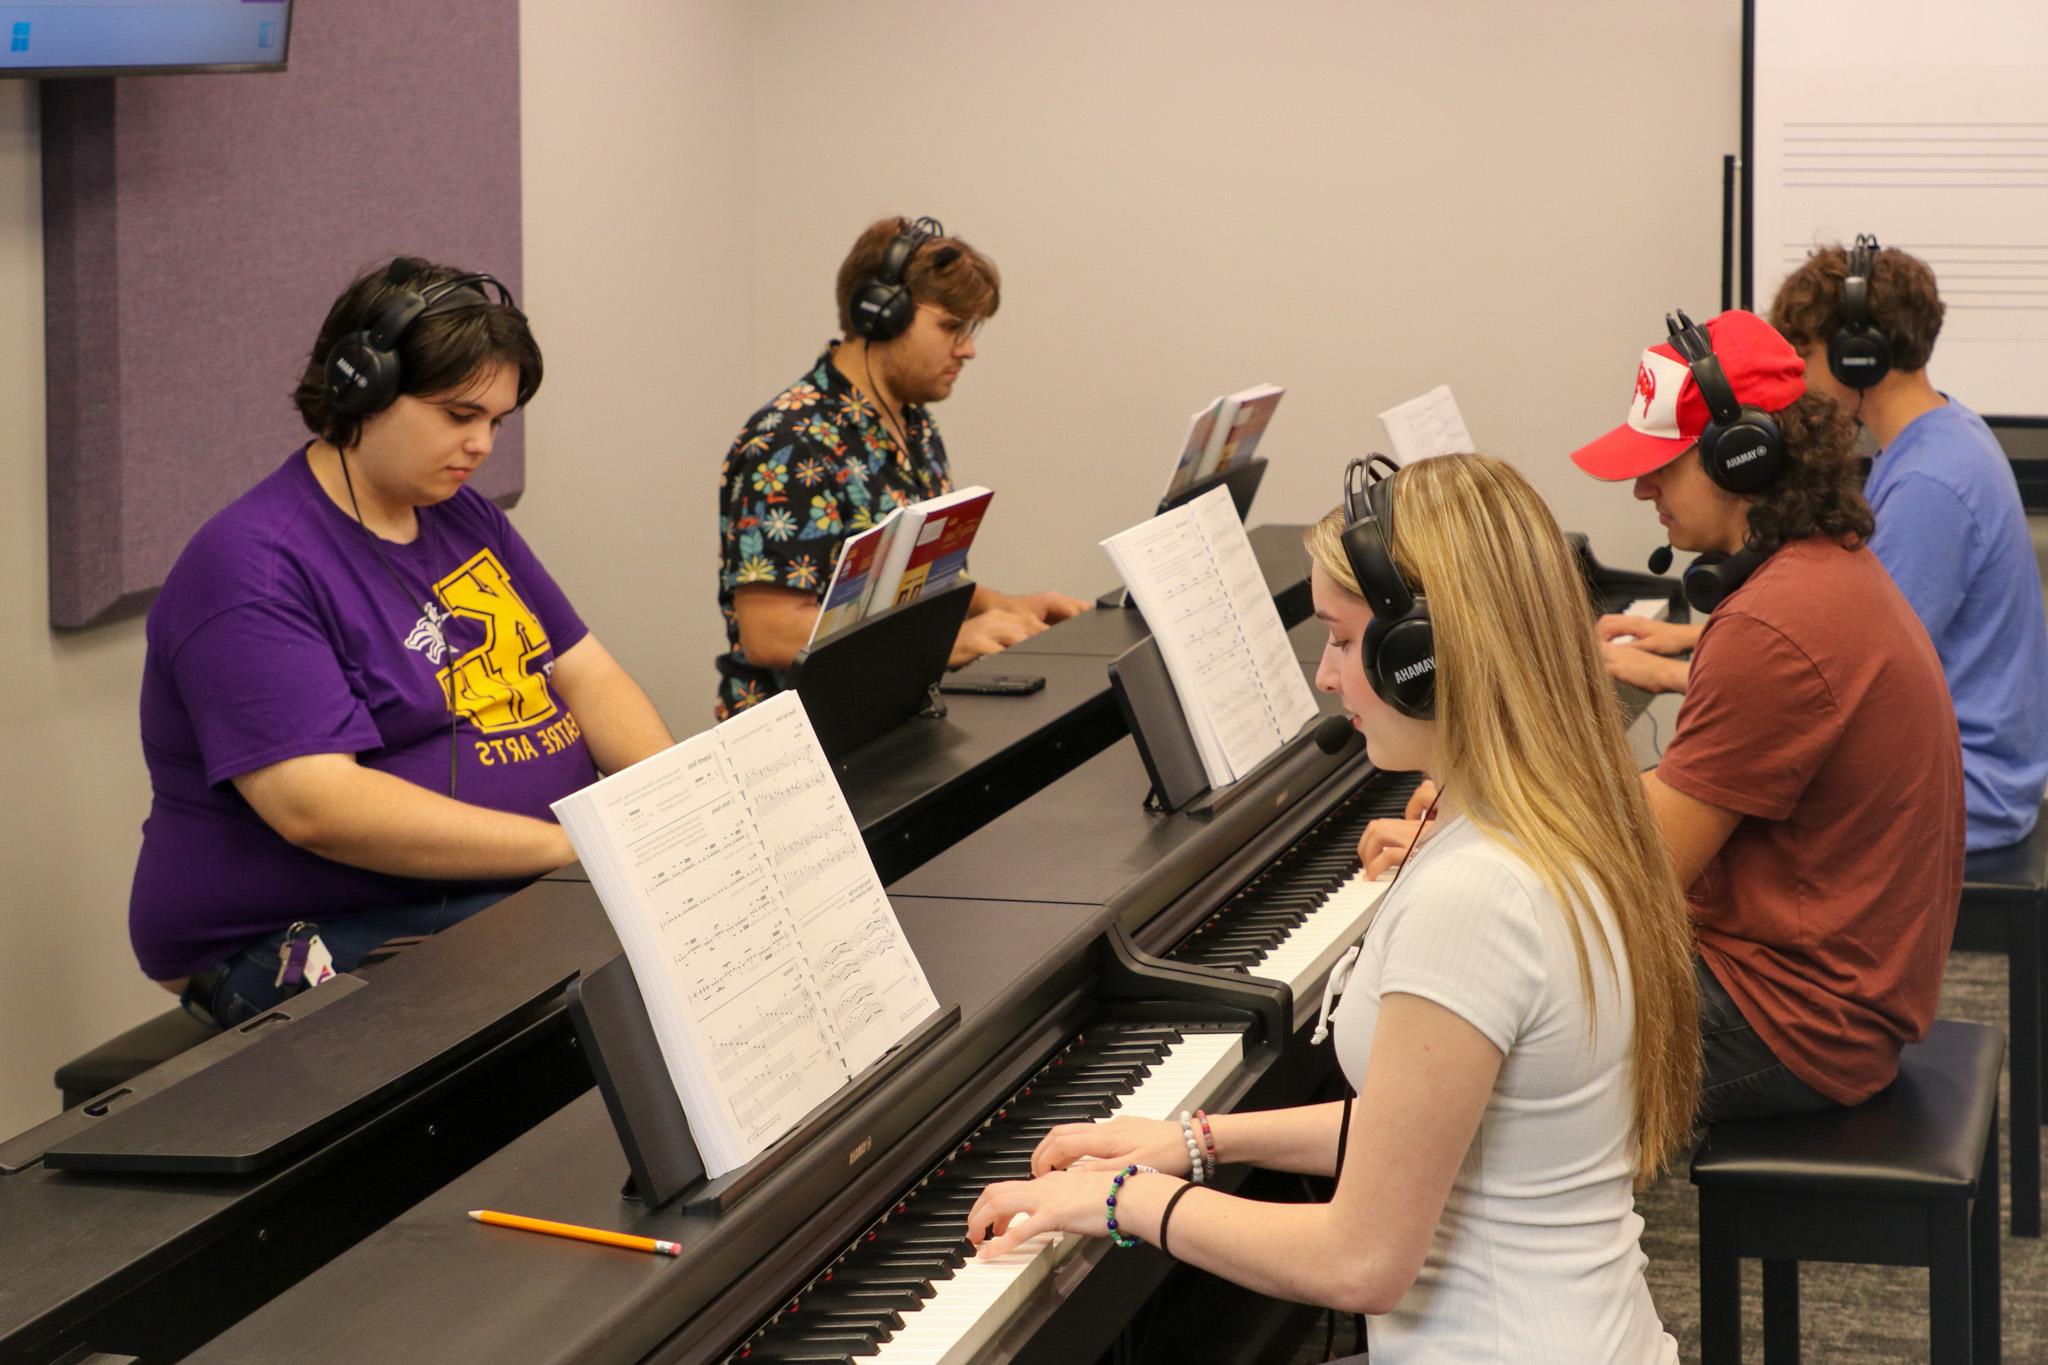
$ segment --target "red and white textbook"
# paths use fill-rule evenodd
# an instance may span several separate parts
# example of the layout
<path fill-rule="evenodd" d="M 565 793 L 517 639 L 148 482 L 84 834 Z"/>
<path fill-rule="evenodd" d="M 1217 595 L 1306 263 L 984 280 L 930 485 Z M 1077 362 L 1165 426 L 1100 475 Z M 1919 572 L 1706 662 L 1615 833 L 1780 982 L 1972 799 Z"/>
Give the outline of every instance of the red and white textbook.
<path fill-rule="evenodd" d="M 975 485 L 914 504 L 898 512 L 882 566 L 877 573 L 869 608 L 872 613 L 943 589 L 964 576 L 968 552 L 992 498 L 992 490 Z"/>

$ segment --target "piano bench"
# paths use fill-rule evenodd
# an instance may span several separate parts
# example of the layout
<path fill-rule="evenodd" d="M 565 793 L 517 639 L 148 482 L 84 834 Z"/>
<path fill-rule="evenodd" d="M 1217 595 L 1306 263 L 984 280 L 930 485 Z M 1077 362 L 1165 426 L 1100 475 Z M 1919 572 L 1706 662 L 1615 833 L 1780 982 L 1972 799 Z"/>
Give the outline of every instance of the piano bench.
<path fill-rule="evenodd" d="M 62 1095 L 62 1108 L 68 1109 L 117 1086 L 213 1037 L 218 1031 L 195 1020 L 181 1008 L 175 1008 L 135 1026 L 57 1068 L 54 1079 Z"/>
<path fill-rule="evenodd" d="M 2004 952 L 2008 960 L 2008 1024 L 2010 1083 L 2008 1110 L 2013 1236 L 2038 1237 L 2041 1232 L 2041 1139 L 2044 1056 L 2048 1056 L 2048 1017 L 2044 1017 L 2042 994 L 2048 975 L 2048 809 L 2028 837 L 2015 845 L 1967 854 L 1953 947 Z"/>
<path fill-rule="evenodd" d="M 1996 1115 L 2003 1039 L 1990 1027 L 1939 1019 L 1923 1042 L 1903 1049 L 1896 1083 L 1859 1107 L 1712 1125 L 1691 1165 L 1691 1178 L 1699 1191 L 1702 1365 L 1733 1365 L 1741 1360 L 1741 1257 L 1762 1259 L 1765 1360 L 1773 1365 L 1798 1359 L 1798 1261 L 1807 1260 L 1929 1267 L 1931 1360 L 1939 1365 L 2000 1360 L 2000 1262 Z"/>

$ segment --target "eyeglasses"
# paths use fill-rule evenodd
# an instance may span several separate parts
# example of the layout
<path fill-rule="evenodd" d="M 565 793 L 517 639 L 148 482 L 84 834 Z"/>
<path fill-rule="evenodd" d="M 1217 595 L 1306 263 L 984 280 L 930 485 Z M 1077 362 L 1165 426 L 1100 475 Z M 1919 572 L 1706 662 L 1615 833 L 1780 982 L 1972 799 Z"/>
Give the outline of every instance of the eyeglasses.
<path fill-rule="evenodd" d="M 920 311 L 928 311 L 938 316 L 941 327 L 949 332 L 956 345 L 976 338 L 987 318 L 978 318 L 972 321 L 962 321 L 943 309 L 934 305 L 919 305 Z"/>

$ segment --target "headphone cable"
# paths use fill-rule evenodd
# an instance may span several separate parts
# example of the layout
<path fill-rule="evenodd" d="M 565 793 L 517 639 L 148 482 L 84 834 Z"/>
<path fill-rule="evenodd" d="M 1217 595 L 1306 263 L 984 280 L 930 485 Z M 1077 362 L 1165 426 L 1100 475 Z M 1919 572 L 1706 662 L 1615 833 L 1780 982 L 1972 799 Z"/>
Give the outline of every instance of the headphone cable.
<path fill-rule="evenodd" d="M 382 550 L 377 534 L 367 526 L 354 489 L 345 452 L 336 444 L 337 456 L 355 520 L 368 538 L 373 553 L 406 601 L 411 604 L 412 593 Z M 458 781 L 458 741 L 457 732 L 459 713 L 455 701 L 456 676 L 452 657 L 448 666 L 447 702 L 449 709 L 449 797 L 456 800 Z M 415 519 L 423 538 L 430 536 L 428 520 L 415 508 Z M 441 627 L 429 618 L 446 654 L 453 652 Z M 430 543 L 426 548 L 431 553 L 433 547 Z"/>
<path fill-rule="evenodd" d="M 888 409 L 888 405 L 874 379 L 871 361 L 871 341 L 862 338 L 862 355 L 864 374 L 886 429 L 898 441 L 905 460 L 909 461 L 912 457 L 911 444 L 907 434 L 907 425 L 898 420 L 892 423 Z"/>

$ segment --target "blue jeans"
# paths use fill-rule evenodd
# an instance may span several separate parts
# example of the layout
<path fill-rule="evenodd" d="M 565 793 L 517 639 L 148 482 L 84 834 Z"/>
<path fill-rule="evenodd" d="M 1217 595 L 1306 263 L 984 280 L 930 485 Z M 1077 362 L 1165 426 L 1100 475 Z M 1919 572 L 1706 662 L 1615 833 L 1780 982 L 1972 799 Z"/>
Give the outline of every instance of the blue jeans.
<path fill-rule="evenodd" d="M 1834 1101 L 1811 1088 L 1773 1054 L 1702 959 L 1694 959 L 1699 998 L 1699 1016 L 1703 1055 L 1698 1122 L 1706 1124 L 1727 1120 L 1803 1113 L 1838 1107 Z"/>
<path fill-rule="evenodd" d="M 281 955 L 289 926 L 253 942 L 220 964 L 222 969 L 195 974 L 180 997 L 183 1008 L 202 1022 L 229 1029 L 301 992 L 305 986 L 278 982 Z M 317 925 L 317 933 L 332 957 L 336 972 L 352 971 L 376 948 L 394 938 L 430 935 L 455 924 L 509 894 L 495 891 L 398 906 L 333 918 Z"/>

